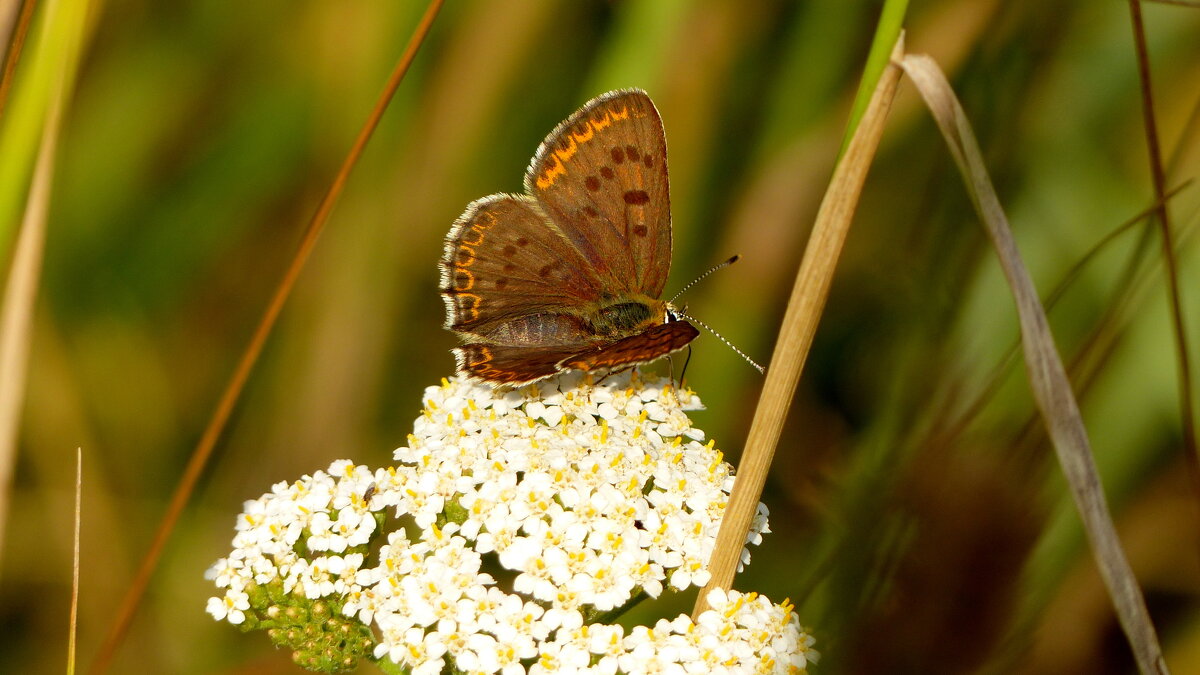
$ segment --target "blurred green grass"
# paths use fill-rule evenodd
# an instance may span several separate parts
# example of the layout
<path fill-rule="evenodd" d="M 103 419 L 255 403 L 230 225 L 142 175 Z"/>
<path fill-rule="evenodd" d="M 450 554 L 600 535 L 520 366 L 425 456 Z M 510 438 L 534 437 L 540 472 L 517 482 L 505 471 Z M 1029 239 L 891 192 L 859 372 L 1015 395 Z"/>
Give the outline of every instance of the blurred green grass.
<path fill-rule="evenodd" d="M 453 370 L 435 267 L 447 227 L 470 200 L 495 191 L 517 191 L 530 156 L 547 131 L 588 98 L 614 87 L 643 86 L 660 106 L 669 142 L 676 251 L 668 293 L 733 252 L 746 259 L 687 293 L 688 309 L 760 360 L 765 359 L 841 136 L 879 10 L 879 2 L 449 2 L 340 201 L 151 588 L 113 672 L 295 672 L 260 636 L 244 637 L 204 615 L 204 568 L 226 552 L 240 501 L 341 457 L 379 466 L 406 437 L 424 389 Z M 61 142 L 0 592 L 5 672 L 58 672 L 65 636 L 69 587 L 73 451 L 82 446 L 85 465 L 81 658 L 89 663 L 183 465 L 298 238 L 423 8 L 421 3 L 158 3 L 112 0 L 97 14 Z M 1133 672 L 1046 443 L 1019 438 L 1033 407 L 1019 367 L 964 434 L 945 444 L 929 433 L 976 393 L 1017 334 L 1012 302 L 934 127 L 910 90 L 901 92 L 849 240 L 766 495 L 774 529 L 736 585 L 794 601 L 825 657 L 817 672 Z M 1123 3 L 940 0 L 911 4 L 907 48 L 935 55 L 960 92 L 1038 287 L 1048 291 L 1098 239 L 1151 201 L 1128 13 Z M 1156 278 L 1080 401 L 1118 520 L 1175 673 L 1200 672 L 1196 515 L 1184 474 L 1165 293 Z M 1197 174 L 1200 142 L 1184 135 L 1200 82 L 1200 10 L 1146 4 L 1159 116 L 1167 151 L 1187 137 L 1171 185 Z M 697 421 L 735 459 L 762 379 L 715 339 L 701 337 L 687 377 L 710 408 Z M 1120 289 L 1114 286 L 1139 235 L 1126 235 L 1092 263 L 1050 316 L 1068 361 Z M 1180 251 L 1190 326 L 1200 326 L 1195 242 Z M 1200 190 L 1188 189 L 1171 204 L 1177 225 L 1195 229 Z"/>

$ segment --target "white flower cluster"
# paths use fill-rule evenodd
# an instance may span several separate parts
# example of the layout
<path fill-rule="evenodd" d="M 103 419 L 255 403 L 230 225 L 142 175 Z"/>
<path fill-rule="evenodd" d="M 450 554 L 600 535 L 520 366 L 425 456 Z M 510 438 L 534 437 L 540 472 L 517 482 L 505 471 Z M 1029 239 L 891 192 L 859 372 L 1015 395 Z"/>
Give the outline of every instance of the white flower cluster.
<path fill-rule="evenodd" d="M 447 664 L 463 672 L 515 674 L 529 672 L 626 672 L 802 672 L 813 653 L 790 608 L 751 594 L 712 594 L 712 608 L 695 625 L 686 617 L 632 630 L 592 622 L 645 596 L 657 597 L 667 585 L 679 589 L 708 582 L 707 564 L 733 481 L 729 466 L 683 412 L 701 407 L 696 396 L 632 371 L 610 377 L 597 386 L 575 373 L 505 393 L 458 378 L 428 389 L 408 446 L 396 450 L 397 466 L 374 471 L 343 461 L 245 504 L 231 554 L 208 571 L 225 595 L 208 601 L 213 617 L 240 624 L 250 608 L 248 588 L 280 581 L 286 593 L 338 600 L 345 615 L 375 626 L 379 640 L 373 652 L 417 674 L 441 673 Z M 365 559 L 362 551 L 376 533 L 376 511 L 400 517 L 377 554 Z M 758 543 L 767 529 L 766 508 L 760 505 L 747 543 Z"/>

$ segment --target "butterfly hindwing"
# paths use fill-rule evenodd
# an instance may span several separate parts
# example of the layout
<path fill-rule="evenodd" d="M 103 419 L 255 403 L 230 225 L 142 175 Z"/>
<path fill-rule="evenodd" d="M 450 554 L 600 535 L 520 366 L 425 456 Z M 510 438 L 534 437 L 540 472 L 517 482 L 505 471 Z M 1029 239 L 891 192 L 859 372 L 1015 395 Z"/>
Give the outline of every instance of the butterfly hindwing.
<path fill-rule="evenodd" d="M 588 273 L 590 269 L 580 254 L 549 222 L 538 204 L 528 196 L 497 194 L 472 202 L 447 236 L 440 266 L 442 274 L 441 291 L 447 307 L 447 329 L 484 337 L 504 324 L 528 315 L 574 307 L 596 300 L 600 296 L 599 281 Z"/>
<path fill-rule="evenodd" d="M 463 345 L 454 350 L 458 366 L 458 372 L 495 385 L 515 387 L 530 383 L 558 373 L 563 369 L 557 363 L 572 354 L 578 347 L 543 348 L 535 350 L 519 347 L 472 343 Z"/>
<path fill-rule="evenodd" d="M 641 333 L 623 339 L 572 355 L 558 363 L 564 369 L 573 368 L 587 371 L 619 368 L 655 360 L 684 347 L 700 334 L 695 327 L 684 321 L 672 321 L 653 326 Z"/>

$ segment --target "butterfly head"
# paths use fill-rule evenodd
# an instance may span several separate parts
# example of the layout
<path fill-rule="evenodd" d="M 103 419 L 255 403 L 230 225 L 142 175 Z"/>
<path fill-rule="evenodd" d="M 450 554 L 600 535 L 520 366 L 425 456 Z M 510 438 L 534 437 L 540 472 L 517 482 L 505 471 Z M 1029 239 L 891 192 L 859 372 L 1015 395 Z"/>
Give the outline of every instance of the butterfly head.
<path fill-rule="evenodd" d="M 687 311 L 687 305 L 677 306 L 670 302 L 664 302 L 664 313 L 665 311 L 664 323 L 686 320 L 683 318 Z"/>

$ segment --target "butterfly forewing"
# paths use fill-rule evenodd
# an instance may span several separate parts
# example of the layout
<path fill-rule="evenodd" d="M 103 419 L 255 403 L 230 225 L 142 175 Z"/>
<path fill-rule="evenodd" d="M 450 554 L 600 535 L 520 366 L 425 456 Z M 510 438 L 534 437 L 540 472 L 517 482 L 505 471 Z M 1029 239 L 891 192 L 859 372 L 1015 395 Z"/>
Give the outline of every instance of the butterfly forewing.
<path fill-rule="evenodd" d="M 671 226 L 665 136 L 660 116 L 650 98 L 641 90 L 623 90 L 608 93 L 591 101 L 554 130 L 540 146 L 525 178 L 526 190 L 540 202 L 550 218 L 583 255 L 606 288 L 660 297 L 669 272 L 671 255 Z"/>
<path fill-rule="evenodd" d="M 580 253 L 551 226 L 538 204 L 531 197 L 500 194 L 478 200 L 470 205 L 448 234 L 440 267 L 442 271 L 442 292 L 447 308 L 447 328 L 484 337 L 494 333 L 505 324 L 528 315 L 569 309 L 597 299 L 600 294 L 597 280 L 588 273 L 589 268 Z"/>

